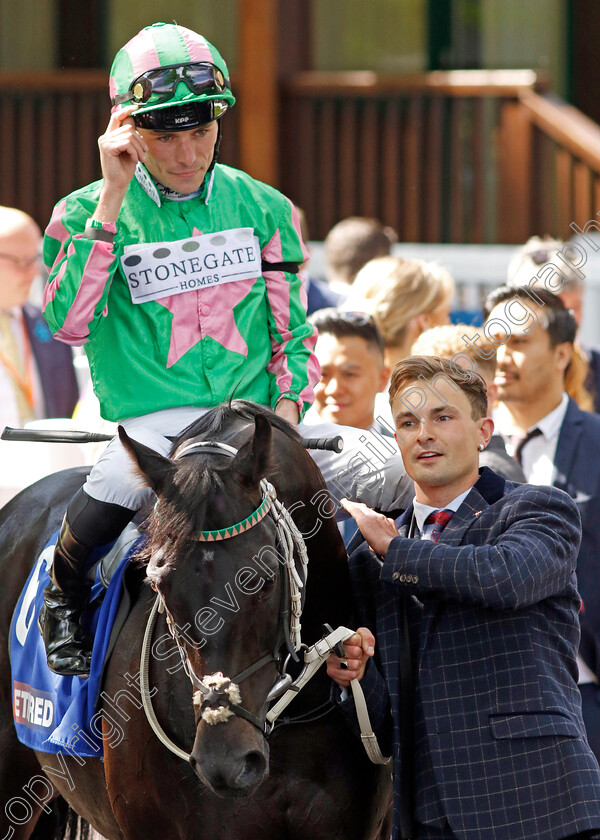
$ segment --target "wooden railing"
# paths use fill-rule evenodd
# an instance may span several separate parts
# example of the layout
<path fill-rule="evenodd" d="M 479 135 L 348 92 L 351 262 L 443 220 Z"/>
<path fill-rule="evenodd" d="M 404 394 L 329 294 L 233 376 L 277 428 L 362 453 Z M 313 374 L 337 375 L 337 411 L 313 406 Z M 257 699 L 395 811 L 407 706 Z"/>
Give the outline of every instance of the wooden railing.
<path fill-rule="evenodd" d="M 387 76 L 370 73 L 300 73 L 281 85 L 278 171 L 279 187 L 306 211 L 312 238 L 321 240 L 336 221 L 348 215 L 376 216 L 396 229 L 401 241 L 489 243 L 520 243 L 533 233 L 568 237 L 572 221 L 582 226 L 600 210 L 600 128 L 577 110 L 546 93 L 546 84 L 531 70 L 517 71 L 458 71 L 411 76 Z M 22 207 L 44 225 L 55 202 L 66 193 L 99 177 L 97 141 L 109 118 L 106 71 L 63 71 L 47 74 L 0 73 L 0 203 Z M 235 166 L 239 164 L 239 114 L 245 105 L 241 95 L 235 108 L 226 116 L 220 160 Z"/>
<path fill-rule="evenodd" d="M 545 93 L 546 82 L 530 70 L 518 71 L 458 71 L 406 77 L 387 77 L 371 73 L 301 74 L 290 81 L 284 93 L 286 123 L 284 127 L 282 186 L 305 210 L 318 238 L 322 238 L 334 222 L 350 214 L 376 216 L 397 229 L 400 241 L 520 243 L 535 233 L 568 238 L 572 221 L 582 226 L 600 209 L 600 128 L 576 109 Z"/>

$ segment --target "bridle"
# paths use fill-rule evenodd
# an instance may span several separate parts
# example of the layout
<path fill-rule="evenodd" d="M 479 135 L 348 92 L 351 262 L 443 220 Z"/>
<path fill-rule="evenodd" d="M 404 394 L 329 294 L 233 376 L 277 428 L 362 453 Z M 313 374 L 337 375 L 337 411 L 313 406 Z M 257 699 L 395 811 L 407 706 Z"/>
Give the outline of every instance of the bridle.
<path fill-rule="evenodd" d="M 279 619 L 280 630 L 274 652 L 264 656 L 231 679 L 218 672 L 198 678 L 161 594 L 157 594 L 144 634 L 140 667 L 140 693 L 148 722 L 162 744 L 185 761 L 190 761 L 190 755 L 173 743 L 162 728 L 153 710 L 149 682 L 149 663 L 152 635 L 158 612 L 164 610 L 170 633 L 177 646 L 183 667 L 195 690 L 193 700 L 201 719 L 210 725 L 225 722 L 234 714 L 249 721 L 268 737 L 282 712 L 312 678 L 334 650 L 342 643 L 354 635 L 354 631 L 343 626 L 332 629 L 326 625 L 328 633 L 308 648 L 301 640 L 302 597 L 307 577 L 308 559 L 305 543 L 289 512 L 277 498 L 275 490 L 265 478 L 259 482 L 264 496 L 257 509 L 242 522 L 217 531 L 200 531 L 192 538 L 206 542 L 231 538 L 250 529 L 268 515 L 274 519 L 278 541 L 284 552 L 286 573 L 282 574 L 282 592 Z M 261 706 L 264 711 L 274 699 L 278 701 L 265 712 L 257 716 L 243 708 L 239 684 L 273 660 L 279 664 L 278 677 Z M 391 758 L 383 756 L 370 722 L 364 695 L 359 680 L 353 679 L 351 685 L 363 745 L 371 762 L 383 765 L 390 763 Z M 175 454 L 175 458 L 198 451 L 235 457 L 237 450 L 225 443 L 213 442 L 192 442 L 184 446 Z M 295 680 L 285 671 L 290 658 L 298 659 L 298 653 L 302 648 L 304 663 L 301 673 Z M 280 651 L 282 635 L 289 652 L 282 665 Z M 300 568 L 299 574 L 294 557 L 296 551 Z M 306 722 L 320 718 L 320 714 L 309 718 Z"/>
<path fill-rule="evenodd" d="M 272 484 L 264 478 L 260 481 L 262 500 L 256 509 L 244 520 L 222 529 L 198 531 L 192 536 L 193 540 L 208 543 L 233 538 L 253 528 L 269 515 L 274 520 L 278 545 L 283 554 L 283 570 L 278 632 L 274 651 L 266 654 L 231 679 L 220 672 L 200 677 L 196 674 L 186 648 L 161 593 L 157 591 L 157 599 L 153 613 L 152 629 L 158 612 L 164 612 L 168 629 L 177 647 L 183 668 L 194 689 L 193 700 L 199 718 L 211 725 L 224 722 L 233 714 L 246 719 L 267 736 L 274 726 L 266 720 L 268 705 L 291 687 L 293 679 L 285 670 L 290 658 L 298 659 L 297 653 L 302 647 L 300 622 L 303 603 L 303 594 L 308 572 L 308 556 L 304 540 L 287 509 L 279 500 Z M 245 680 L 271 662 L 278 663 L 278 677 L 265 698 L 260 716 L 244 708 L 239 686 Z M 174 460 L 193 453 L 218 454 L 233 458 L 239 450 L 218 441 L 197 441 L 184 446 L 175 453 Z M 288 654 L 283 661 L 280 650 L 285 643 Z M 297 561 L 301 572 L 296 567 Z"/>

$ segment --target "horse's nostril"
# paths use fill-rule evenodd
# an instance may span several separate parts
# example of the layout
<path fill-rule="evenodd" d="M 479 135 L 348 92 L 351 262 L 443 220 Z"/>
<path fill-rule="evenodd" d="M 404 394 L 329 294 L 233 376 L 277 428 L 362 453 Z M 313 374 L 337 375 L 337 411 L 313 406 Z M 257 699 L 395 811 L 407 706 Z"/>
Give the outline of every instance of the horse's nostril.
<path fill-rule="evenodd" d="M 266 769 L 267 764 L 265 756 L 260 751 L 252 751 L 247 754 L 244 761 L 244 767 L 239 777 L 239 781 L 250 779 L 256 779 L 263 775 Z"/>

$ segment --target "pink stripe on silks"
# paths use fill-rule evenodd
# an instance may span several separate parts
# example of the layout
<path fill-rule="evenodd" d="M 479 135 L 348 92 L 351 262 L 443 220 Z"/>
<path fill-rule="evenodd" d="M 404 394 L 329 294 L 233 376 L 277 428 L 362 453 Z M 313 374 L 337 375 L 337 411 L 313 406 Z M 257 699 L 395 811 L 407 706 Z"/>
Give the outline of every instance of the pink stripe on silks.
<path fill-rule="evenodd" d="M 133 79 L 145 71 L 152 68 L 157 68 L 161 66 L 160 59 L 150 32 L 146 30 L 142 30 L 122 48 L 127 51 L 132 65 L 132 73 Z M 129 50 L 131 42 L 135 40 L 135 46 L 134 50 Z M 143 43 L 143 48 L 140 50 L 141 43 Z"/>
<path fill-rule="evenodd" d="M 298 278 L 300 279 L 301 283 L 299 295 L 301 304 L 306 311 L 308 307 L 308 298 L 306 286 L 307 281 L 306 276 L 303 272 L 298 272 Z"/>
<path fill-rule="evenodd" d="M 267 271 L 263 274 L 267 287 L 267 291 L 277 330 L 281 336 L 283 342 L 279 344 L 272 341 L 273 355 L 267 367 L 277 378 L 277 384 L 281 393 L 291 389 L 293 377 L 287 365 L 287 357 L 284 351 L 285 344 L 293 337 L 289 331 L 290 315 L 290 288 L 283 271 Z M 283 256 L 280 233 L 278 229 L 269 242 L 262 250 L 262 260 L 275 263 L 283 261 Z"/>
<path fill-rule="evenodd" d="M 109 81 L 109 96 L 111 103 L 117 92 L 117 86 L 113 76 L 110 76 Z M 120 109 L 120 106 L 112 106 L 111 110 L 111 114 Z"/>
<path fill-rule="evenodd" d="M 317 332 L 315 328 L 312 336 L 307 338 L 302 342 L 304 347 L 311 352 L 310 353 L 307 364 L 307 373 L 308 385 L 299 393 L 303 404 L 307 402 L 311 405 L 314 401 L 314 386 L 320 379 L 321 371 L 319 362 L 313 351 L 317 338 Z"/>
<path fill-rule="evenodd" d="M 96 307 L 104 292 L 108 278 L 108 270 L 114 259 L 111 243 L 96 241 L 93 245 L 83 271 L 85 282 L 81 284 L 61 328 L 54 334 L 56 338 L 70 345 L 78 346 L 85 343 L 89 337 L 89 323 L 93 320 Z M 74 251 L 71 244 L 68 250 L 68 257 Z"/>
<path fill-rule="evenodd" d="M 66 270 L 66 260 L 60 268 L 53 280 L 45 285 L 43 292 L 42 312 L 46 309 L 47 305 L 53 301 L 61 282 L 63 276 Z"/>
<path fill-rule="evenodd" d="M 291 216 L 292 224 L 297 234 L 302 247 L 303 257 L 303 261 L 309 260 L 310 254 L 303 240 L 300 222 L 296 207 L 292 202 L 291 204 Z"/>
<path fill-rule="evenodd" d="M 50 221 L 46 229 L 45 234 L 61 243 L 61 247 L 56 257 L 53 265 L 56 265 L 64 256 L 64 245 L 70 234 L 65 227 L 62 221 L 62 217 L 64 213 L 66 205 L 66 199 L 64 199 L 55 207 Z M 49 273 L 53 266 L 46 266 Z"/>
<path fill-rule="evenodd" d="M 302 248 L 303 257 L 303 261 L 309 260 L 310 254 L 303 240 L 300 222 L 297 210 L 294 204 L 291 202 L 291 217 L 292 223 L 297 235 Z M 308 300 L 306 286 L 306 275 L 301 271 L 298 275 L 301 281 L 300 296 L 301 303 L 305 310 L 308 308 Z"/>
<path fill-rule="evenodd" d="M 214 63 L 213 57 L 205 39 L 190 30 L 180 26 L 179 29 L 184 41 L 190 57 L 190 61 L 195 62 L 207 62 Z"/>

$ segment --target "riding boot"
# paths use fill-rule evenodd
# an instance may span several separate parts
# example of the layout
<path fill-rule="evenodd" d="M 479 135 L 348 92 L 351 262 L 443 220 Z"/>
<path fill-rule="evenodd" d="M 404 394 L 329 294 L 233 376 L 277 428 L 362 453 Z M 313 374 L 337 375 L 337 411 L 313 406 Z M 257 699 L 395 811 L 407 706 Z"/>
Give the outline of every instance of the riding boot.
<path fill-rule="evenodd" d="M 81 490 L 74 497 L 67 510 L 56 544 L 50 576 L 50 582 L 44 591 L 44 605 L 40 613 L 39 624 L 45 644 L 48 665 L 51 670 L 62 675 L 87 675 L 90 669 L 92 645 L 92 640 L 82 627 L 80 622 L 81 616 L 89 601 L 91 583 L 86 576 L 88 560 L 94 548 L 115 540 L 136 512 L 118 505 L 97 501 Z"/>

